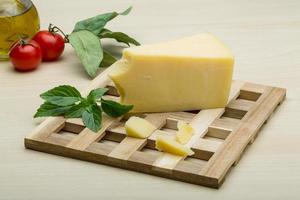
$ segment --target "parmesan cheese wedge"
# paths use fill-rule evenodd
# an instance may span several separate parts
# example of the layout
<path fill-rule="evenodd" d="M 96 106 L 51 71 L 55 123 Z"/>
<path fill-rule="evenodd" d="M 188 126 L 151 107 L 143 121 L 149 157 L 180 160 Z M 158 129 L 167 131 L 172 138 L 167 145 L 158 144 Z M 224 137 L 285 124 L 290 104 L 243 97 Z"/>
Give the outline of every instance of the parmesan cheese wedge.
<path fill-rule="evenodd" d="M 182 144 L 186 144 L 190 139 L 194 133 L 194 131 L 193 127 L 186 123 L 181 121 L 180 120 L 177 124 L 178 131 L 177 132 L 176 137 L 176 141 Z"/>
<path fill-rule="evenodd" d="M 125 129 L 128 136 L 139 138 L 146 138 L 150 136 L 156 128 L 155 126 L 146 120 L 145 119 L 133 116 L 126 121 L 125 125 Z"/>
<path fill-rule="evenodd" d="M 167 137 L 162 136 L 158 136 L 156 140 L 156 147 L 158 150 L 166 152 L 177 155 L 182 156 L 184 157 L 193 155 L 194 153 L 190 148 L 183 145 L 174 140 Z"/>
<path fill-rule="evenodd" d="M 128 48 L 123 51 L 122 59 L 118 61 L 112 66 L 113 70 L 109 75 L 119 92 L 121 97 L 121 103 L 134 106 L 131 112 L 158 112 L 181 111 L 225 107 L 227 102 L 231 85 L 234 59 L 232 53 L 222 42 L 212 35 L 207 33 L 197 35 L 172 41 L 146 45 Z"/>

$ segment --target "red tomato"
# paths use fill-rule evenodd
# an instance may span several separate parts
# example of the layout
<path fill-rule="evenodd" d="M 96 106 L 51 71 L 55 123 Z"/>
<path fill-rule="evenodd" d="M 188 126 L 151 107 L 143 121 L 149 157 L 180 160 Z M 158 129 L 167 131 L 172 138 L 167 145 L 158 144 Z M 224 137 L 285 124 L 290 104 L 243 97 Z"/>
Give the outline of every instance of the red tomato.
<path fill-rule="evenodd" d="M 32 39 L 36 41 L 36 42 L 40 44 L 42 51 L 42 56 L 44 61 L 52 61 L 56 60 L 60 57 L 63 52 L 65 45 L 65 43 L 63 37 L 59 34 L 53 32 L 47 31 L 39 31 Z"/>
<path fill-rule="evenodd" d="M 27 41 L 23 40 L 21 40 L 21 41 L 13 46 L 11 50 L 9 55 L 10 59 L 16 70 L 21 71 L 28 71 L 33 70 L 37 68 L 41 62 L 42 58 L 42 51 L 39 44 L 36 42 L 32 40 Z"/>

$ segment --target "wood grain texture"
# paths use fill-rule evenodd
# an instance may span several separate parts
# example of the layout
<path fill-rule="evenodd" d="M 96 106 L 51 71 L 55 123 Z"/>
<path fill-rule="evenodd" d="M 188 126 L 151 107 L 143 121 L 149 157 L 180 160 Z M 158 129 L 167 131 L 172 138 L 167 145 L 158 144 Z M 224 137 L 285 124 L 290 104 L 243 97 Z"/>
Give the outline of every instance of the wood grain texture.
<path fill-rule="evenodd" d="M 288 88 L 287 98 L 260 132 L 252 147 L 248 148 L 237 168 L 231 171 L 224 185 L 217 191 L 205 188 L 117 169 L 30 151 L 23 150 L 23 139 L 40 121 L 32 121 L 32 116 L 40 103 L 39 93 L 61 84 L 71 84 L 82 90 L 90 83 L 72 49 L 68 44 L 60 62 L 43 63 L 36 72 L 22 74 L 14 72 L 8 62 L 0 62 L 0 125 L 1 129 L 0 140 L 0 189 L 1 199 L 83 199 L 121 199 L 118 194 L 122 194 L 122 199 L 128 200 L 133 198 L 156 199 L 168 198 L 181 199 L 187 196 L 191 199 L 228 199 L 232 200 L 243 199 L 299 199 L 300 176 L 299 143 L 300 96 L 299 63 L 300 42 L 299 38 L 300 28 L 300 2 L 296 0 L 255 0 L 251 1 L 241 0 L 230 0 L 226 1 L 210 0 L 162 1 L 154 0 L 150 2 L 135 0 L 131 1 L 123 0 L 100 1 L 96 0 L 77 1 L 72 4 L 54 0 L 50 3 L 40 0 L 33 0 L 39 12 L 43 30 L 51 22 L 62 28 L 65 32 L 70 33 L 76 21 L 104 12 L 123 10 L 130 5 L 134 6 L 132 13 L 125 17 L 119 17 L 107 25 L 111 30 L 122 31 L 135 37 L 142 43 L 150 43 L 195 34 L 206 30 L 218 36 L 232 49 L 236 60 L 233 78 L 262 84 Z M 107 40 L 104 45 L 110 46 L 113 53 L 119 53 L 113 41 Z"/>
<path fill-rule="evenodd" d="M 284 100 L 286 93 L 285 89 L 255 84 L 239 81 L 233 81 L 228 101 L 228 105 L 224 108 L 208 109 L 201 110 L 192 115 L 188 112 L 170 113 L 145 113 L 136 115 L 142 117 L 156 127 L 149 137 L 144 139 L 130 137 L 126 135 L 124 120 L 128 120 L 129 115 L 123 118 L 113 118 L 103 115 L 102 129 L 95 133 L 84 127 L 81 120 L 69 119 L 65 121 L 61 117 L 51 118 L 40 124 L 25 140 L 25 147 L 36 150 L 108 165 L 142 172 L 210 187 L 219 188 L 224 181 L 225 176 L 232 165 L 237 163 L 242 156 L 244 150 L 248 144 L 253 142 L 261 127 L 274 111 L 277 106 Z M 178 121 L 183 121 L 190 124 L 195 132 L 185 146 L 191 148 L 195 153 L 187 158 L 164 152 L 159 152 L 155 147 L 156 136 L 163 135 L 174 138 Z M 105 88 L 108 83 L 107 69 L 94 80 L 89 88 L 93 89 L 98 84 Z M 230 128 L 219 127 L 214 122 L 220 120 L 224 126 Z M 109 147 L 106 142 L 112 143 Z M 129 116 L 135 116 L 133 112 Z M 231 122 L 235 123 L 233 128 Z M 69 135 L 74 133 L 78 135 Z"/>
<path fill-rule="evenodd" d="M 109 155 L 109 157 L 126 160 L 130 158 L 130 157 L 135 151 L 140 150 L 146 145 L 147 141 L 147 139 L 139 139 L 130 137 L 126 137 Z M 145 118 L 143 118 L 152 124 L 158 129 L 162 128 L 166 123 L 166 121 L 168 114 L 166 113 L 156 113 L 152 114 L 147 114 Z"/>
<path fill-rule="evenodd" d="M 185 146 L 189 147 L 193 147 L 194 144 L 208 131 L 208 127 L 215 119 L 220 117 L 223 113 L 225 110 L 221 108 L 220 109 L 216 109 L 202 110 L 196 115 L 194 117 L 191 121 L 190 124 L 193 128 L 195 130 L 195 134 L 193 135 L 189 141 Z M 157 161 L 153 164 L 156 169 L 157 167 L 160 171 L 162 167 L 163 168 L 170 170 L 171 170 L 177 165 L 179 161 L 183 159 L 182 157 L 178 156 L 174 156 L 167 153 L 164 153 L 161 157 L 157 159 Z M 239 94 L 241 89 L 245 83 L 240 81 L 235 81 L 232 85 L 228 101 L 231 102 L 232 99 L 236 98 Z"/>
<path fill-rule="evenodd" d="M 96 133 L 95 133 L 87 128 L 84 129 L 66 146 L 69 148 L 71 148 L 79 150 L 83 150 L 89 146 L 90 146 L 91 143 L 101 140 L 102 137 L 104 137 L 106 129 L 113 123 L 119 119 L 114 119 L 105 115 L 102 118 L 102 128 Z M 80 125 L 82 124 L 79 121 Z"/>

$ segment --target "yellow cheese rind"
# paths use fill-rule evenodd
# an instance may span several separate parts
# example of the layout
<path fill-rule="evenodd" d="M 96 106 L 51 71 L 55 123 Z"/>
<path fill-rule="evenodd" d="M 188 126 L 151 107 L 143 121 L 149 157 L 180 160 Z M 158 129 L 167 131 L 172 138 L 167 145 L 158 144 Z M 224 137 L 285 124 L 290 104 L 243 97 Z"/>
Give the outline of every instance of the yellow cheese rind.
<path fill-rule="evenodd" d="M 193 127 L 188 124 L 184 122 L 179 121 L 177 125 L 178 130 L 175 138 L 177 142 L 181 143 L 182 144 L 186 144 L 190 139 L 194 133 L 194 131 Z"/>
<path fill-rule="evenodd" d="M 122 59 L 113 65 L 114 70 L 108 75 L 113 81 L 121 95 L 121 103 L 126 104 L 135 105 L 131 112 L 167 112 L 204 109 L 224 107 L 227 103 L 231 85 L 234 59 L 229 49 L 219 40 L 210 34 L 205 33 L 194 36 L 173 41 L 149 45 L 144 45 L 124 50 Z"/>
<path fill-rule="evenodd" d="M 184 157 L 193 155 L 194 153 L 191 149 L 181 144 L 174 140 L 167 137 L 162 136 L 158 136 L 156 140 L 156 147 L 158 150 L 166 152 L 177 155 L 182 156 Z"/>
<path fill-rule="evenodd" d="M 133 116 L 128 119 L 125 124 L 125 128 L 127 135 L 132 137 L 139 138 L 146 138 L 150 136 L 156 128 L 155 126 L 146 120 L 138 117 Z"/>

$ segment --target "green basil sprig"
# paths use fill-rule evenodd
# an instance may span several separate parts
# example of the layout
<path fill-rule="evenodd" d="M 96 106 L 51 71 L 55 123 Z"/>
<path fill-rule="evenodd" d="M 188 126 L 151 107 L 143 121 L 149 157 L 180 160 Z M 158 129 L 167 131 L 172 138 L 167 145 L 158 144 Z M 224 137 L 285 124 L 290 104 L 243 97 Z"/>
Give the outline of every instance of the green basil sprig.
<path fill-rule="evenodd" d="M 115 12 L 111 12 L 102 14 L 77 22 L 73 30 L 73 32 L 76 32 L 82 30 L 87 30 L 92 32 L 96 35 L 98 35 L 102 30 L 108 21 L 112 20 L 113 19 L 119 15 L 125 15 L 129 14 L 132 8 L 131 6 L 124 11 L 120 13 Z"/>
<path fill-rule="evenodd" d="M 104 50 L 103 54 L 103 58 L 101 64 L 100 62 L 100 67 L 107 67 L 113 64 L 117 59 L 107 51 Z"/>
<path fill-rule="evenodd" d="M 103 58 L 103 52 L 99 38 L 91 32 L 86 30 L 80 30 L 82 31 L 75 32 L 71 34 L 68 38 L 70 43 L 73 47 L 74 48 L 76 53 L 81 61 L 87 73 L 91 76 L 95 76 L 102 60 Z"/>
<path fill-rule="evenodd" d="M 133 38 L 122 32 L 114 32 L 110 30 L 106 29 L 103 29 L 98 35 L 101 39 L 104 38 L 111 38 L 116 40 L 117 42 L 124 43 L 129 46 L 131 45 L 129 44 L 140 45 L 140 43 Z"/>
<path fill-rule="evenodd" d="M 34 117 L 59 116 L 63 116 L 66 118 L 82 118 L 84 125 L 92 131 L 97 132 L 101 129 L 102 113 L 103 112 L 112 117 L 118 117 L 123 115 L 130 111 L 133 107 L 133 105 L 123 105 L 117 102 L 103 99 L 103 96 L 107 93 L 108 89 L 106 88 L 101 88 L 95 89 L 90 92 L 86 98 L 82 97 L 79 91 L 75 87 L 68 85 L 61 85 L 41 94 L 40 97 L 46 101 L 38 108 L 38 109 L 34 116 Z"/>
<path fill-rule="evenodd" d="M 99 67 L 107 67 L 114 63 L 117 59 L 112 55 L 110 54 L 108 50 L 103 50 L 100 39 L 104 39 L 107 38 L 116 40 L 118 42 L 123 43 L 130 46 L 130 44 L 137 45 L 141 44 L 133 38 L 122 32 L 114 32 L 105 28 L 104 28 L 107 23 L 119 15 L 126 15 L 130 13 L 132 7 L 130 7 L 124 11 L 120 13 L 116 12 L 111 12 L 102 14 L 77 22 L 71 34 L 67 35 L 66 41 L 68 41 L 73 47 L 80 60 L 89 76 L 94 77 L 96 76 Z"/>

